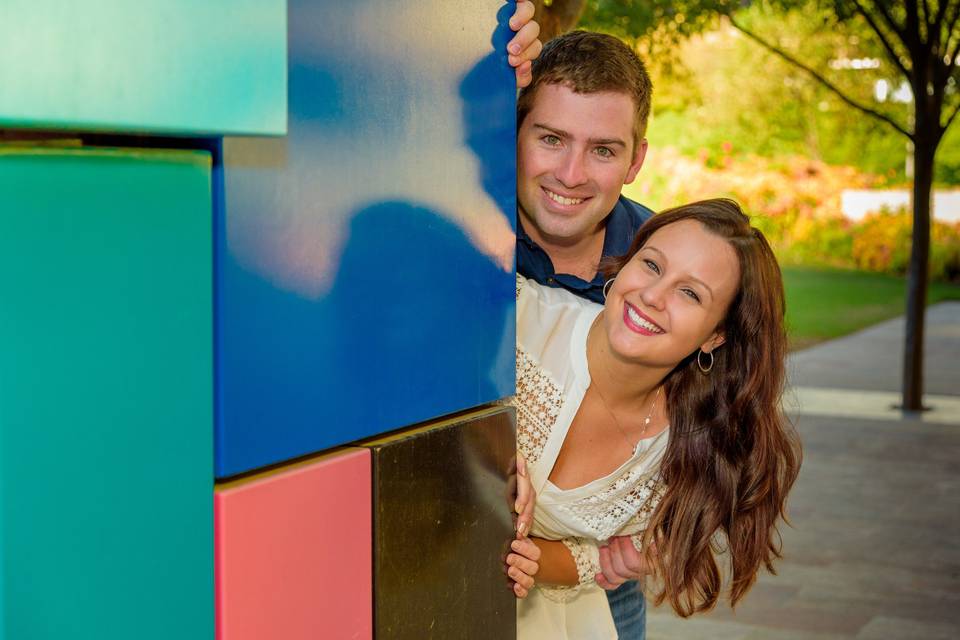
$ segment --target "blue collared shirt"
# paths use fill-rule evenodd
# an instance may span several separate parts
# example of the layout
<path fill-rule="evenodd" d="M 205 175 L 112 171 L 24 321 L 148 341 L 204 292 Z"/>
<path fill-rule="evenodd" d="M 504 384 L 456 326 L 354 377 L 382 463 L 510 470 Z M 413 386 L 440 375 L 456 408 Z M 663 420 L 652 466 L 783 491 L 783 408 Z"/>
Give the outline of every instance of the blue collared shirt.
<path fill-rule="evenodd" d="M 520 274 L 546 286 L 564 288 L 576 295 L 601 304 L 604 302 L 603 287 L 605 280 L 603 274 L 599 273 L 589 282 L 570 274 L 555 274 L 553 263 L 546 252 L 533 241 L 518 222 L 517 227 L 517 269 Z M 606 219 L 606 225 L 602 257 L 616 257 L 626 254 L 636 234 L 643 222 L 654 214 L 651 210 L 621 195 L 611 213 Z"/>

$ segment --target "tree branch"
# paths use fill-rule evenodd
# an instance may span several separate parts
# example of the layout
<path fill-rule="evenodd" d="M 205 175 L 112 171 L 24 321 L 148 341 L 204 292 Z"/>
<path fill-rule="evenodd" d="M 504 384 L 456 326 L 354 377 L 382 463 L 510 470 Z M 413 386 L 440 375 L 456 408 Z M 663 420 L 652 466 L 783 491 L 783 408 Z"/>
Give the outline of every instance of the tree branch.
<path fill-rule="evenodd" d="M 918 12 L 918 6 L 921 0 L 905 0 L 905 35 L 903 40 L 906 44 L 908 49 L 914 57 L 914 66 L 919 62 L 915 56 L 921 49 L 925 49 L 925 43 L 922 37 Z M 886 9 L 880 0 L 874 0 L 874 4 L 885 11 Z"/>
<path fill-rule="evenodd" d="M 950 0 L 940 0 L 937 13 L 931 26 L 932 27 L 936 26 L 939 30 L 942 25 L 945 18 L 947 9 L 950 5 Z M 938 36 L 938 44 L 943 44 L 939 42 L 940 34 L 938 30 L 937 38 Z M 959 4 L 954 6 L 960 6 L 960 2 Z"/>
<path fill-rule="evenodd" d="M 873 0 L 873 3 L 879 13 L 881 14 L 888 25 L 900 38 L 904 43 L 907 39 L 907 35 L 906 26 L 900 26 L 887 10 L 880 0 Z"/>
<path fill-rule="evenodd" d="M 775 45 L 766 41 L 762 38 L 737 22 L 733 16 L 729 16 L 730 24 L 754 41 L 794 66 L 804 71 L 848 105 L 868 115 L 886 123 L 894 129 L 912 141 L 915 136 L 887 115 L 863 105 L 844 94 L 839 88 L 819 73 Z"/>
<path fill-rule="evenodd" d="M 944 40 L 943 50 L 946 54 L 950 64 L 955 64 L 957 55 L 960 50 L 960 34 L 956 34 L 958 38 L 951 51 L 949 45 L 955 34 L 954 30 L 960 17 L 960 1 L 953 5 L 955 10 L 951 16 L 945 18 L 947 27 L 945 32 L 946 36 Z M 943 0 L 945 4 L 948 0 Z"/>
<path fill-rule="evenodd" d="M 923 0 L 918 3 L 922 20 L 922 25 L 925 27 L 927 35 L 927 40 L 929 43 L 932 36 L 932 25 L 929 20 L 931 12 L 929 4 L 929 0 Z"/>
<path fill-rule="evenodd" d="M 865 19 L 871 28 L 876 34 L 894 65 L 906 76 L 908 80 L 911 78 L 911 73 L 901 61 L 897 53 L 882 31 L 872 15 L 865 9 L 860 0 L 853 0 L 858 13 Z"/>

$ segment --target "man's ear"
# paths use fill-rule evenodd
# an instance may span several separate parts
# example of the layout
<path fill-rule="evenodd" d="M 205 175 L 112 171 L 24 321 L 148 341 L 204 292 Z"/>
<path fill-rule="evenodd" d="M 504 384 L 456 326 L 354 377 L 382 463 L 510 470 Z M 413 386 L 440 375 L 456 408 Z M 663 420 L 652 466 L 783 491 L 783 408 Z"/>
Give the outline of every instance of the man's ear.
<path fill-rule="evenodd" d="M 718 330 L 711 335 L 699 348 L 705 353 L 709 353 L 718 348 L 725 343 L 725 334 L 721 331 Z"/>
<path fill-rule="evenodd" d="M 643 138 L 637 145 L 632 162 L 625 177 L 624 184 L 629 184 L 633 182 L 642 166 L 644 161 L 648 146 L 647 138 Z"/>

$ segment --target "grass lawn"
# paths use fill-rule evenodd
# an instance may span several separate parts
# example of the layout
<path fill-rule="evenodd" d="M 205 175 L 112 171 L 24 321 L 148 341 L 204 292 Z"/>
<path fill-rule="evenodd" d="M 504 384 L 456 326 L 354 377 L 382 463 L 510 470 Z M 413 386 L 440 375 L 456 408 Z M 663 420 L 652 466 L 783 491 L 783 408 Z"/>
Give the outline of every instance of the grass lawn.
<path fill-rule="evenodd" d="M 794 267 L 783 267 L 787 304 L 787 322 L 791 349 L 798 349 L 832 338 L 847 334 L 905 313 L 905 278 L 856 271 Z M 960 300 L 960 284 L 931 283 L 928 293 L 928 304 L 949 300 Z"/>

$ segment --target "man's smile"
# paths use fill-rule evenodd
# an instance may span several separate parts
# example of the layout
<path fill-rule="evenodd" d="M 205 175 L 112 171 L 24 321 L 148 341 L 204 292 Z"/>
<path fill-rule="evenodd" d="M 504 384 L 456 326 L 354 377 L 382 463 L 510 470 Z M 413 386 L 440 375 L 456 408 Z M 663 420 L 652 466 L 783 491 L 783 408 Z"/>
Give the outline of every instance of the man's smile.
<path fill-rule="evenodd" d="M 580 204 L 589 198 L 581 197 L 568 197 L 544 187 L 540 187 L 547 197 L 553 202 L 562 206 L 575 206 Z"/>

